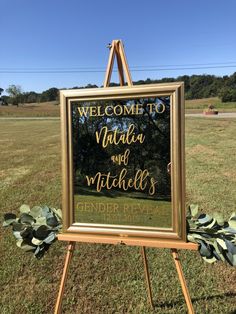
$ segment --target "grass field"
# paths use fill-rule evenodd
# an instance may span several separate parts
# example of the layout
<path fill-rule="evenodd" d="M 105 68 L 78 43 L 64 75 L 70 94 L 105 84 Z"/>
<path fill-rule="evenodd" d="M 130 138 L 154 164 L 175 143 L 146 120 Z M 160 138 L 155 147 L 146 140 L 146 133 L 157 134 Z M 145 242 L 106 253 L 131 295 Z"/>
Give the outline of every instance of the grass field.
<path fill-rule="evenodd" d="M 0 106 L 0 117 L 13 117 L 11 116 L 20 117 L 56 117 L 60 115 L 60 106 L 58 106 L 58 102 L 52 101 L 54 102 L 36 103 L 21 105 L 19 107 L 11 106 Z M 208 105 L 212 104 L 221 112 L 236 112 L 236 102 L 222 103 L 218 97 L 212 97 L 212 98 L 189 100 L 185 100 L 186 113 L 198 113 L 203 111 L 203 109 L 207 109 Z"/>
<path fill-rule="evenodd" d="M 59 106 L 57 101 L 51 101 L 53 102 L 37 103 L 33 103 L 29 104 L 19 105 L 19 107 L 13 106 L 0 106 L 0 117 L 13 117 L 11 116 L 20 117 L 56 117 L 60 115 L 60 106 Z"/>
<path fill-rule="evenodd" d="M 63 313 L 97 314 L 130 313 L 145 314 L 149 313 L 182 314 L 187 312 L 186 308 L 169 250 L 147 249 L 155 304 L 155 311 L 150 310 L 147 300 L 142 261 L 139 248 L 122 246 L 78 244 L 71 266 L 63 304 Z M 20 205 L 24 203 L 31 205 L 46 204 L 56 207 L 61 205 L 60 148 L 60 136 L 59 121 L 2 121 L 0 123 L 0 150 L 1 154 L 0 173 L 0 212 L 17 212 Z M 235 137 L 236 131 L 236 120 L 187 118 L 186 126 L 187 203 L 197 202 L 205 212 L 222 211 L 226 218 L 235 209 L 236 199 L 236 173 L 235 169 L 236 159 Z M 15 241 L 10 230 L 0 227 L 0 314 L 33 314 L 52 313 L 56 298 L 67 244 L 56 242 L 42 260 L 38 261 L 15 246 Z M 197 252 L 187 252 L 181 251 L 180 255 L 196 314 L 232 314 L 236 312 L 236 269 L 222 263 L 210 265 L 202 261 Z"/>
<path fill-rule="evenodd" d="M 235 112 L 236 110 L 236 102 L 232 102 L 222 103 L 220 99 L 217 97 L 212 97 L 210 98 L 201 99 L 187 100 L 185 102 L 185 108 L 187 113 L 197 113 L 201 112 L 205 109 L 207 109 L 209 105 L 214 105 L 216 109 L 220 112 Z"/>

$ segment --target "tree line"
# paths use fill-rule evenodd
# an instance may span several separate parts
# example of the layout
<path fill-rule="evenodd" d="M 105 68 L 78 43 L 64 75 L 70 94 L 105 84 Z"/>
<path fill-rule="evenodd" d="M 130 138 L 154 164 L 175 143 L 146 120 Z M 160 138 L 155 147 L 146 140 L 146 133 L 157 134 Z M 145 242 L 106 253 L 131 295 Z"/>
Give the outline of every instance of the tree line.
<path fill-rule="evenodd" d="M 140 80 L 133 83 L 137 85 L 143 84 L 163 83 L 179 81 L 183 81 L 185 84 L 185 99 L 198 99 L 212 97 L 220 97 L 222 102 L 227 102 L 236 101 L 236 72 L 231 75 L 226 75 L 221 77 L 213 75 L 187 75 L 179 76 L 176 78 L 168 77 L 170 78 L 156 79 L 157 80 L 148 78 L 145 80 Z M 11 85 L 6 89 L 7 95 L 1 96 L 4 89 L 0 87 L 1 104 L 12 104 L 18 106 L 19 104 L 30 103 L 36 103 L 52 101 L 57 101 L 59 98 L 59 89 L 55 87 L 50 88 L 40 93 L 33 91 L 27 92 L 23 92 L 21 86 L 17 85 Z M 88 84 L 86 87 L 76 86 L 71 89 L 80 88 L 94 88 L 99 87 L 96 85 Z M 115 83 L 111 83 L 111 86 L 115 86 L 120 85 Z"/>
<path fill-rule="evenodd" d="M 214 75 L 192 75 L 190 76 L 186 75 L 180 76 L 176 78 L 165 78 L 158 80 L 154 80 L 148 79 L 145 81 L 139 80 L 136 84 L 163 83 L 168 82 L 183 81 L 185 84 L 185 99 L 197 99 L 213 97 L 219 97 L 222 102 L 227 102 L 236 101 L 236 72 L 229 76 L 218 77 Z"/>
<path fill-rule="evenodd" d="M 34 91 L 27 92 L 23 92 L 21 86 L 17 85 L 11 85 L 6 89 L 6 93 L 8 93 L 8 96 L 5 95 L 1 96 L 1 99 L 2 105 L 6 105 L 11 104 L 17 106 L 20 104 L 31 103 L 37 103 L 53 101 L 57 101 L 59 98 L 59 89 L 54 87 L 44 91 L 42 93 L 38 93 Z M 4 89 L 0 88 L 0 96 Z"/>

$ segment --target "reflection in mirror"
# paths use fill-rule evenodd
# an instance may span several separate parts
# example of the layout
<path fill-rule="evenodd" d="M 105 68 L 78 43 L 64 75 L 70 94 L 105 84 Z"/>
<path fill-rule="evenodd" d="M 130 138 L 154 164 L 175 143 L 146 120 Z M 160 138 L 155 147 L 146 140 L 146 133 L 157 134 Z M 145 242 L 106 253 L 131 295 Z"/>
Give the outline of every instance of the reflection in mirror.
<path fill-rule="evenodd" d="M 172 224 L 171 191 L 170 166 L 170 97 L 152 97 L 148 98 L 139 98 L 115 100 L 76 102 L 72 103 L 73 182 L 74 188 L 74 223 L 99 224 L 120 225 L 125 227 L 130 226 L 165 228 L 171 228 Z"/>

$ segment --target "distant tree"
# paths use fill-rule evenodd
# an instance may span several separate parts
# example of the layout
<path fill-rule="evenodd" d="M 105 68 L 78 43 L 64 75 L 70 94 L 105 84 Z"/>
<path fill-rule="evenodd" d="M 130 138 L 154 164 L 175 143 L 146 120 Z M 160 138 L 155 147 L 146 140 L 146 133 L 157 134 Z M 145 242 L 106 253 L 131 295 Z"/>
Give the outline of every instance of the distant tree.
<path fill-rule="evenodd" d="M 40 103 L 41 102 L 53 101 L 58 100 L 59 96 L 59 90 L 57 88 L 53 87 L 54 88 L 51 88 L 47 90 L 42 92 L 40 99 Z"/>
<path fill-rule="evenodd" d="M 9 96 L 3 95 L 3 97 L 2 95 L 0 99 L 1 99 L 2 106 L 3 105 L 7 106 L 9 102 Z"/>
<path fill-rule="evenodd" d="M 212 97 L 217 97 L 217 96 L 221 97 L 222 91 L 226 88 L 230 89 L 229 93 L 224 93 L 223 99 L 235 99 L 234 93 L 235 93 L 232 89 L 236 90 L 236 72 L 229 76 L 218 77 L 214 75 L 206 75 L 208 74 L 200 75 L 183 75 L 176 78 L 170 77 L 159 79 L 154 79 L 148 78 L 145 80 L 139 80 L 134 82 L 135 85 L 146 84 L 162 83 L 177 82 L 184 82 L 185 94 L 185 99 L 198 99 Z M 84 87 L 80 87 L 74 86 L 73 88 L 80 88 L 78 89 L 96 87 L 96 85 L 89 84 Z M 117 86 L 120 84 L 111 81 L 110 86 Z M 226 100 L 229 101 L 234 101 L 232 100 Z"/>
<path fill-rule="evenodd" d="M 94 84 L 88 84 L 84 87 L 87 88 L 97 88 L 98 86 Z"/>
<path fill-rule="evenodd" d="M 219 93 L 219 97 L 220 97 L 222 102 L 231 102 L 236 101 L 236 89 L 227 87 L 225 87 L 221 89 Z"/>
<path fill-rule="evenodd" d="M 146 84 L 160 83 L 179 82 L 184 82 L 185 88 L 185 99 L 198 99 L 218 96 L 225 102 L 236 101 L 236 72 L 231 75 L 226 75 L 222 77 L 218 77 L 213 75 L 183 75 L 176 78 L 170 77 L 159 79 L 154 79 L 148 78 L 145 80 L 141 80 L 134 82 L 135 85 Z M 24 103 L 55 101 L 59 99 L 59 92 L 58 88 L 53 87 L 48 89 L 44 91 L 40 94 L 32 91 L 26 93 L 22 93 L 21 87 L 16 85 L 10 85 L 8 89 L 6 90 L 9 94 L 9 96 L 3 96 L 0 98 L 7 97 L 7 103 L 11 103 L 18 106 L 19 103 L 26 102 Z M 88 84 L 85 86 L 77 86 L 71 88 L 73 89 L 95 88 L 99 86 L 93 84 Z M 110 86 L 118 86 L 119 84 L 111 81 Z M 3 91 L 0 87 L 0 96 Z"/>
<path fill-rule="evenodd" d="M 7 93 L 9 94 L 11 103 L 13 104 L 11 105 L 16 105 L 18 108 L 19 103 L 22 102 L 23 97 L 22 90 L 21 86 L 17 85 L 10 85 L 6 90 Z"/>
<path fill-rule="evenodd" d="M 29 91 L 31 92 L 27 92 L 23 94 L 24 102 L 25 103 L 34 103 L 39 102 L 40 98 L 40 94 L 37 93 L 33 91 Z"/>
<path fill-rule="evenodd" d="M 0 97 L 1 95 L 4 90 L 3 88 L 0 88 Z"/>

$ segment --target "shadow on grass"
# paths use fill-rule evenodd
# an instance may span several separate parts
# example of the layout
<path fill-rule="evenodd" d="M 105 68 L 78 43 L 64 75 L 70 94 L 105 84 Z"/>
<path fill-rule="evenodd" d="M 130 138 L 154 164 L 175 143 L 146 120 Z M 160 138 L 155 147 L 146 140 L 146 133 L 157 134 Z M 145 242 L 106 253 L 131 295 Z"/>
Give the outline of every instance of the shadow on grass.
<path fill-rule="evenodd" d="M 204 296 L 197 298 L 193 298 L 191 299 L 194 307 L 194 302 L 200 301 L 203 300 L 207 300 L 218 299 L 224 297 L 235 297 L 236 295 L 236 293 L 232 292 L 226 292 L 228 293 L 212 295 L 205 297 Z M 175 306 L 179 306 L 183 304 L 183 300 L 179 300 L 179 301 L 170 302 L 166 302 L 162 303 L 154 302 L 154 305 L 155 309 L 160 308 L 160 309 L 165 308 L 172 308 Z M 236 308 L 231 312 L 228 314 L 236 314 Z"/>

